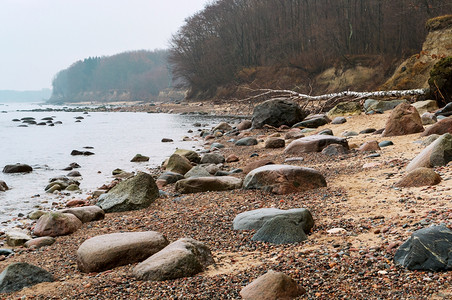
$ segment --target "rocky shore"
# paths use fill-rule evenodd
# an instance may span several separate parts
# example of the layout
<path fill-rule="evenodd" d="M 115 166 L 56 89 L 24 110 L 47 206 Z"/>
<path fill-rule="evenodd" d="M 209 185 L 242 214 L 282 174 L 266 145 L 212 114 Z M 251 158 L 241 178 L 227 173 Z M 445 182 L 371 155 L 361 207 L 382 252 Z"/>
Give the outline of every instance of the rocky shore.
<path fill-rule="evenodd" d="M 422 270 L 406 267 L 394 261 L 395 253 L 414 233 L 434 225 L 452 229 L 452 170 L 449 155 L 438 160 L 438 144 L 450 147 L 448 134 L 452 129 L 445 114 L 434 114 L 437 108 L 398 102 L 394 103 L 376 101 L 361 105 L 340 105 L 327 115 L 299 116 L 301 123 L 291 120 L 287 111 L 275 120 L 285 120 L 281 125 L 267 119 L 259 125 L 243 122 L 239 124 L 219 124 L 212 131 L 198 132 L 205 149 L 197 160 L 186 153 L 173 154 L 163 168 L 151 171 L 153 180 L 145 176 L 137 181 L 153 187 L 144 198 L 152 200 L 145 207 L 113 209 L 104 203 L 107 196 L 91 197 L 69 205 L 87 206 L 97 204 L 107 212 L 104 216 L 96 210 L 89 222 L 75 221 L 76 227 L 71 234 L 54 236 L 55 242 L 48 246 L 7 247 L 6 233 L 0 236 L 5 246 L 0 251 L 0 270 L 15 262 L 25 262 L 48 271 L 54 278 L 16 292 L 1 294 L 4 299 L 238 299 L 255 299 L 256 279 L 272 270 L 286 275 L 294 281 L 295 292 L 289 298 L 306 299 L 451 299 L 451 261 L 446 262 L 446 270 Z M 130 261 L 112 268 L 90 269 L 80 263 L 90 238 L 114 234 L 157 232 L 161 247 L 145 261 Z M 193 274 L 188 272 L 180 278 L 153 281 L 143 270 L 155 268 L 156 255 L 162 251 L 170 257 L 182 249 L 195 249 L 194 253 L 202 253 L 198 271 Z M 302 219 L 274 217 L 255 229 L 239 229 L 237 215 L 265 208 L 285 210 L 302 209 Z M 203 111 L 204 106 L 199 103 L 160 108 L 161 112 L 185 113 Z M 205 174 L 186 179 L 178 178 L 176 183 L 163 175 L 166 171 Z M 245 107 L 212 107 L 219 114 L 236 115 L 245 112 Z M 434 172 L 441 179 L 430 181 L 428 171 L 412 179 L 410 171 L 421 168 Z M 434 124 L 424 125 L 429 111 L 435 115 Z M 133 110 L 154 112 L 152 106 L 139 108 L 134 105 Z M 29 228 L 36 236 L 40 231 L 39 223 Z M 420 159 L 435 152 L 435 159 Z M 264 282 L 264 291 L 268 292 L 270 284 Z M 436 143 L 430 133 L 438 133 Z M 451 250 L 449 242 L 441 247 Z"/>

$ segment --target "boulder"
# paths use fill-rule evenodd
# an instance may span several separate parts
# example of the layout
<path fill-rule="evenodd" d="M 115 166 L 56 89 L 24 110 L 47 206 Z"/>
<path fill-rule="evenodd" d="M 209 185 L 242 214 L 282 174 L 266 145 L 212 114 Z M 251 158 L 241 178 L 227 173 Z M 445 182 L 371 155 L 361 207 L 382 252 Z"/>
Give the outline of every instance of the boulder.
<path fill-rule="evenodd" d="M 176 183 L 175 188 L 176 192 L 183 194 L 203 192 L 212 191 L 221 191 L 232 190 L 241 188 L 242 184 L 242 180 L 238 178 L 230 176 L 223 176 L 221 177 L 204 177 L 192 178 L 181 180 Z"/>
<path fill-rule="evenodd" d="M 420 115 L 424 115 L 423 114 L 428 112 L 429 113 L 437 111 L 439 109 L 438 106 L 437 102 L 434 100 L 426 100 L 424 101 L 419 101 L 412 104 L 412 106 L 414 106 Z"/>
<path fill-rule="evenodd" d="M 82 225 L 82 223 L 75 215 L 71 214 L 55 212 L 50 212 L 41 216 L 38 220 L 36 224 L 33 232 L 35 235 L 40 237 L 45 236 L 49 236 L 53 237 L 65 235 L 70 234 L 78 230 Z"/>
<path fill-rule="evenodd" d="M 394 185 L 397 187 L 412 187 L 431 186 L 439 184 L 442 180 L 441 176 L 437 174 L 434 170 L 429 168 L 421 167 L 416 169 L 415 169 L 402 178 L 402 179 Z"/>
<path fill-rule="evenodd" d="M 189 171 L 193 166 L 192 165 L 188 159 L 182 156 L 177 154 L 172 154 L 174 155 L 171 155 L 167 162 L 166 169 L 166 171 L 178 173 L 183 175 Z"/>
<path fill-rule="evenodd" d="M 402 103 L 393 110 L 386 123 L 385 129 L 382 136 L 386 137 L 391 136 L 398 136 L 411 134 L 423 132 L 424 130 L 420 116 L 416 109 L 408 103 Z"/>
<path fill-rule="evenodd" d="M 328 128 L 326 128 L 322 130 L 317 133 L 319 135 L 325 135 L 334 136 L 334 134 L 332 130 Z"/>
<path fill-rule="evenodd" d="M 289 219 L 284 216 L 275 216 L 275 217 L 265 222 L 260 229 L 256 232 L 252 238 L 253 241 L 257 241 L 268 242 L 274 244 L 288 244 L 300 242 L 307 240 L 307 236 L 303 229 L 303 223 L 299 220 Z"/>
<path fill-rule="evenodd" d="M 196 166 L 194 167 L 184 175 L 184 178 L 193 178 L 204 177 L 208 177 L 212 175 L 202 166 Z"/>
<path fill-rule="evenodd" d="M 364 111 L 367 113 L 374 111 L 372 112 L 380 112 L 380 113 L 385 111 L 392 110 L 402 103 L 408 104 L 408 101 L 403 99 L 399 100 L 388 100 L 384 101 L 371 99 L 367 99 L 364 103 Z"/>
<path fill-rule="evenodd" d="M 200 162 L 202 163 L 200 164 L 218 164 L 223 163 L 225 162 L 225 158 L 221 154 L 215 153 L 207 153 L 203 155 Z"/>
<path fill-rule="evenodd" d="M 383 141 L 378 144 L 379 147 L 382 148 L 394 145 L 395 144 L 391 141 L 386 140 L 388 141 Z"/>
<path fill-rule="evenodd" d="M 435 112 L 435 115 L 440 116 L 444 116 L 446 117 L 452 115 L 452 101 L 445 106 L 443 107 L 439 110 Z"/>
<path fill-rule="evenodd" d="M 249 120 L 244 120 L 237 125 L 237 130 L 241 131 L 249 129 L 252 127 L 252 122 Z"/>
<path fill-rule="evenodd" d="M 7 245 L 11 247 L 15 247 L 23 245 L 28 241 L 32 239 L 28 231 L 23 229 L 15 228 L 11 229 L 6 232 L 6 239 Z"/>
<path fill-rule="evenodd" d="M 168 280 L 193 276 L 205 270 L 207 266 L 214 263 L 214 261 L 210 250 L 207 246 L 200 242 L 190 238 L 184 238 L 176 241 L 167 246 L 163 249 L 137 265 L 133 270 L 133 275 L 141 280 L 159 281 Z"/>
<path fill-rule="evenodd" d="M 44 282 L 53 282 L 54 280 L 53 275 L 45 270 L 36 266 L 26 263 L 19 262 L 21 263 L 15 263 L 8 265 L 4 271 L 0 275 L 0 293 L 8 293 L 22 290 L 23 288 L 28 287 Z"/>
<path fill-rule="evenodd" d="M 334 144 L 338 144 L 344 146 L 345 149 L 349 149 L 348 143 L 346 139 L 332 136 L 324 135 L 314 135 L 302 138 L 292 141 L 285 149 L 283 153 L 293 155 L 298 155 L 304 153 L 315 152 L 319 152 L 329 145 Z"/>
<path fill-rule="evenodd" d="M 435 141 L 440 137 L 441 137 L 441 136 L 437 134 L 433 134 L 431 135 L 430 135 L 425 139 L 422 141 L 421 145 L 425 147 L 429 146 L 431 144 Z"/>
<path fill-rule="evenodd" d="M 358 149 L 358 151 L 363 151 L 361 152 L 370 151 L 374 151 L 381 150 L 380 146 L 379 148 L 379 143 L 377 141 L 373 140 L 374 141 L 368 141 L 362 144 Z"/>
<path fill-rule="evenodd" d="M 3 192 L 9 189 L 9 188 L 5 182 L 1 180 L 0 181 L 0 191 Z"/>
<path fill-rule="evenodd" d="M 263 166 L 269 165 L 273 165 L 274 163 L 273 161 L 266 159 L 262 159 L 264 160 L 260 160 L 247 164 L 243 169 L 243 173 L 246 174 L 247 174 L 253 170 Z"/>
<path fill-rule="evenodd" d="M 224 160 L 228 163 L 234 162 L 238 162 L 239 161 L 239 157 L 237 155 L 233 154 L 230 155 Z"/>
<path fill-rule="evenodd" d="M 306 136 L 301 132 L 302 131 L 298 128 L 294 128 L 290 130 L 285 134 L 285 139 L 291 140 L 296 139 L 298 139 Z"/>
<path fill-rule="evenodd" d="M 216 126 L 214 127 L 212 131 L 214 132 L 217 131 L 227 132 L 232 130 L 233 129 L 232 126 L 225 122 L 222 122 L 220 123 Z"/>
<path fill-rule="evenodd" d="M 172 184 L 176 182 L 185 178 L 184 175 L 178 173 L 170 172 L 164 172 L 164 173 L 160 175 L 156 182 L 157 186 L 160 188 L 168 184 Z"/>
<path fill-rule="evenodd" d="M 306 293 L 305 289 L 300 286 L 290 277 L 283 273 L 270 270 L 267 274 L 261 276 L 243 288 L 240 292 L 241 297 L 245 300 L 268 300 L 283 299 L 285 300 L 294 299 Z"/>
<path fill-rule="evenodd" d="M 336 156 L 348 153 L 349 150 L 344 147 L 343 145 L 335 144 L 331 144 L 322 150 L 322 153 L 326 155 L 332 156 Z"/>
<path fill-rule="evenodd" d="M 373 133 L 377 131 L 375 128 L 367 128 L 365 129 L 360 131 L 359 134 L 368 134 Z"/>
<path fill-rule="evenodd" d="M 434 113 L 426 112 L 421 115 L 421 120 L 423 125 L 431 125 L 437 123 L 438 120 L 437 119 L 436 115 Z"/>
<path fill-rule="evenodd" d="M 24 245 L 29 248 L 40 248 L 45 246 L 49 246 L 55 243 L 55 238 L 47 236 L 45 237 L 41 237 L 32 239 L 26 242 Z"/>
<path fill-rule="evenodd" d="M 68 173 L 67 176 L 70 177 L 78 177 L 82 176 L 80 172 L 78 171 L 72 171 Z"/>
<path fill-rule="evenodd" d="M 406 169 L 408 173 L 418 168 L 422 167 L 431 168 L 437 166 L 444 166 L 448 164 L 452 159 L 452 134 L 446 133 L 437 139 L 427 147 L 410 162 Z"/>
<path fill-rule="evenodd" d="M 257 145 L 258 143 L 257 139 L 252 137 L 247 137 L 240 139 L 237 141 L 235 143 L 236 146 L 250 146 Z"/>
<path fill-rule="evenodd" d="M 311 214 L 309 210 L 302 208 L 298 208 L 286 210 L 282 210 L 274 208 L 261 208 L 263 209 L 258 209 L 241 213 L 236 216 L 233 221 L 233 230 L 259 230 L 267 221 L 272 219 L 278 216 L 279 217 L 281 216 L 288 220 L 292 220 L 300 224 L 301 224 L 303 231 L 307 234 L 309 233 L 314 225 L 314 221 Z"/>
<path fill-rule="evenodd" d="M 258 189 L 277 194 L 286 194 L 305 191 L 322 187 L 326 187 L 326 181 L 323 175 L 313 169 L 295 166 L 285 165 L 267 165 L 253 170 L 247 174 L 244 180 L 243 187 L 245 189 Z"/>
<path fill-rule="evenodd" d="M 318 117 L 310 119 L 305 119 L 304 121 L 297 123 L 292 126 L 294 128 L 317 128 L 324 125 L 328 124 L 330 121 L 328 117 L 324 116 L 320 117 Z"/>
<path fill-rule="evenodd" d="M 113 212 L 118 212 L 136 210 L 142 209 L 147 207 L 155 201 L 159 196 L 159 190 L 152 176 L 149 174 L 143 172 L 139 172 L 136 176 L 121 182 L 114 187 L 106 194 L 101 195 L 97 203 L 106 213 Z"/>
<path fill-rule="evenodd" d="M 34 220 L 38 220 L 41 216 L 45 214 L 47 212 L 45 212 L 41 210 L 37 210 L 32 212 L 28 215 L 28 217 L 29 219 Z"/>
<path fill-rule="evenodd" d="M 164 143 L 168 143 L 173 142 L 173 139 L 169 138 L 162 138 L 161 142 Z"/>
<path fill-rule="evenodd" d="M 433 125 L 427 128 L 421 135 L 422 136 L 428 136 L 434 134 L 442 135 L 446 133 L 448 133 L 452 134 L 452 118 L 446 118 L 444 119 L 439 121 Z"/>
<path fill-rule="evenodd" d="M 270 138 L 265 141 L 265 148 L 271 149 L 280 148 L 284 148 L 285 146 L 285 140 L 281 138 Z"/>
<path fill-rule="evenodd" d="M 452 231 L 445 226 L 431 226 L 433 227 L 424 228 L 414 232 L 410 238 L 396 251 L 394 258 L 394 262 L 410 270 L 433 271 L 448 271 L 452 270 Z"/>
<path fill-rule="evenodd" d="M 105 215 L 105 212 L 98 206 L 84 206 L 82 207 L 77 207 L 66 209 L 59 211 L 62 213 L 67 213 L 75 215 L 82 223 L 85 223 L 104 219 Z"/>
<path fill-rule="evenodd" d="M 302 121 L 307 115 L 307 113 L 301 109 L 299 105 L 293 101 L 282 98 L 274 98 L 266 101 L 256 106 L 253 111 L 252 120 L 252 128 L 261 128 L 265 125 L 269 125 L 275 127 L 279 127 L 283 125 L 291 126 L 297 123 Z"/>
<path fill-rule="evenodd" d="M 112 269 L 119 266 L 140 262 L 161 250 L 168 245 L 167 239 L 160 233 L 152 231 L 146 232 L 138 232 L 116 233 L 96 236 L 85 241 L 81 244 L 77 251 L 77 264 L 79 269 L 84 273 L 97 272 Z"/>
<path fill-rule="evenodd" d="M 201 159 L 198 153 L 194 152 L 196 151 L 181 149 L 177 149 L 174 153 L 182 156 L 186 158 L 191 162 L 195 163 L 199 163 Z"/>
<path fill-rule="evenodd" d="M 346 118 L 342 117 L 335 117 L 332 121 L 331 123 L 335 125 L 343 124 L 347 122 Z"/>
<path fill-rule="evenodd" d="M 148 156 L 144 156 L 140 154 L 136 154 L 132 159 L 131 162 L 145 162 L 149 161 L 150 158 Z"/>
<path fill-rule="evenodd" d="M 359 102 L 341 102 L 328 112 L 327 115 L 329 118 L 333 118 L 337 116 L 356 115 L 360 115 L 362 110 Z"/>
<path fill-rule="evenodd" d="M 6 165 L 3 170 L 3 173 L 28 173 L 33 171 L 32 167 L 26 164 L 16 163 L 18 164 L 12 165 Z"/>

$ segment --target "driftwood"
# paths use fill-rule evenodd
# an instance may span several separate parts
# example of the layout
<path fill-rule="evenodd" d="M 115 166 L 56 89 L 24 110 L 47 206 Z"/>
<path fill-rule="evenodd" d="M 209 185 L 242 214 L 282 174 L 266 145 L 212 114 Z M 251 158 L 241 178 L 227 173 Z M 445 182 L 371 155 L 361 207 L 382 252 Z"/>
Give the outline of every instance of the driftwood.
<path fill-rule="evenodd" d="M 338 102 L 357 101 L 373 97 L 375 98 L 386 97 L 401 97 L 421 95 L 427 94 L 425 89 L 400 90 L 365 92 L 345 91 L 337 93 L 326 94 L 317 96 L 313 96 L 296 92 L 295 91 L 287 90 L 260 89 L 252 91 L 259 94 L 240 100 L 240 102 L 248 102 L 250 109 L 257 102 L 272 98 L 280 97 L 289 99 L 298 102 L 303 109 L 308 110 L 312 113 L 320 113 L 335 106 Z"/>

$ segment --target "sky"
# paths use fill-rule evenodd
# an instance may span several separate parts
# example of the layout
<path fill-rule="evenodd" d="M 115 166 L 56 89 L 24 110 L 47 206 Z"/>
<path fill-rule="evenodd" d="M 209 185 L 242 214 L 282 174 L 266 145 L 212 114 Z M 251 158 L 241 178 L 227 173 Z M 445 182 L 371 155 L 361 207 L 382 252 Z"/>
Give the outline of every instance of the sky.
<path fill-rule="evenodd" d="M 186 18 L 203 9 L 210 0 L 0 0 L 0 90 L 39 90 L 43 88 L 51 88 L 51 82 L 57 72 L 68 67 L 76 61 L 93 56 L 107 56 L 131 50 L 151 50 L 168 48 L 171 37 L 183 25 Z"/>

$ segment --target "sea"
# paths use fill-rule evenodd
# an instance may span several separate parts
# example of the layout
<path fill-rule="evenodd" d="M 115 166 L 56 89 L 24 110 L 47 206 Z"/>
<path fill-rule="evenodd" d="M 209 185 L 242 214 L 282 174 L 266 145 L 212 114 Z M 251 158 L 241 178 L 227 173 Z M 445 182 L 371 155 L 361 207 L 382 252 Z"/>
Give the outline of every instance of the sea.
<path fill-rule="evenodd" d="M 128 172 L 147 171 L 158 166 L 178 148 L 199 151 L 203 149 L 199 136 L 199 129 L 211 128 L 222 121 L 234 122 L 233 119 L 210 116 L 167 114 L 156 114 L 137 112 L 88 112 L 90 113 L 60 111 L 42 112 L 31 111 L 36 109 L 61 108 L 40 103 L 0 103 L 0 171 L 5 165 L 23 163 L 32 166 L 33 172 L 24 174 L 7 174 L 0 172 L 0 179 L 6 182 L 10 190 L 0 193 L 0 228 L 14 226 L 24 221 L 29 213 L 37 209 L 51 210 L 60 201 L 75 199 L 84 199 L 99 187 L 112 181 L 112 171 L 118 168 Z M 48 194 L 44 190 L 51 178 L 66 175 L 70 172 L 61 170 L 75 162 L 81 166 L 78 170 L 83 177 L 76 178 L 80 183 L 81 192 L 73 192 L 69 195 Z M 44 126 L 30 125 L 26 127 L 18 127 L 25 124 L 13 120 L 33 117 L 38 122 L 44 118 L 52 117 L 54 122 L 62 122 L 54 126 Z M 141 154 L 150 157 L 149 162 L 135 163 L 129 161 L 137 154 Z M 95 152 L 93 156 L 71 156 L 72 150 Z M 175 142 L 163 143 L 162 138 L 169 138 Z M 183 137 L 189 137 L 192 141 L 182 141 Z M 202 127 L 195 127 L 193 123 L 200 123 Z"/>

